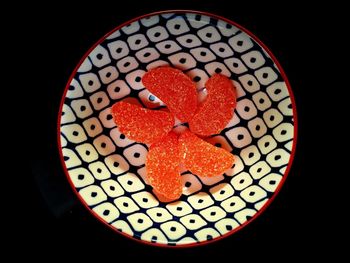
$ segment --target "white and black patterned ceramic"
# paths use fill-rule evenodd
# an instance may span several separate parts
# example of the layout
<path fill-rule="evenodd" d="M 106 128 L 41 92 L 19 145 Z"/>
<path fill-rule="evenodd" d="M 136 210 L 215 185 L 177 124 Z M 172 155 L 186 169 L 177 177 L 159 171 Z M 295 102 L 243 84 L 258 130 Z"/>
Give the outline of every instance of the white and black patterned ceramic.
<path fill-rule="evenodd" d="M 64 93 L 60 110 L 58 129 L 59 150 L 67 177 L 78 197 L 94 216 L 119 233 L 150 244 L 166 246 L 183 246 L 203 244 L 211 240 L 216 240 L 233 233 L 244 226 L 266 208 L 283 184 L 290 168 L 296 142 L 296 111 L 290 86 L 278 62 L 262 43 L 249 32 L 231 21 L 210 14 L 182 11 L 151 14 L 135 19 L 115 29 L 90 49 L 71 76 Z M 222 133 L 209 139 L 211 143 L 231 151 L 236 157 L 235 166 L 223 175 L 212 178 L 200 178 L 188 172 L 183 173 L 183 194 L 179 200 L 171 203 L 162 203 L 154 194 L 145 177 L 145 158 L 148 146 L 130 140 L 120 133 L 110 114 L 110 108 L 115 102 L 130 97 L 135 98 L 146 107 L 157 107 L 162 103 L 146 90 L 140 79 L 146 71 L 161 65 L 170 65 L 181 69 L 195 81 L 202 97 L 205 81 L 214 73 L 222 73 L 233 80 L 238 92 L 238 101 L 234 116 Z"/>

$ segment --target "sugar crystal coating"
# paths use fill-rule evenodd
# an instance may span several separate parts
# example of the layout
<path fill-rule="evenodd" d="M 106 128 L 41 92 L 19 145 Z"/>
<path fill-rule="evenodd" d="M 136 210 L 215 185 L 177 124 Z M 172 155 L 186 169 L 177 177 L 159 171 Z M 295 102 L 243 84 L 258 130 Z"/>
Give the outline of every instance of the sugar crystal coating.
<path fill-rule="evenodd" d="M 152 93 L 162 101 L 164 102 L 169 109 L 179 120 L 183 122 L 187 122 L 192 119 L 197 107 L 197 92 L 195 84 L 191 79 L 180 70 L 174 68 L 168 67 L 159 67 L 149 71 L 143 76 L 142 81 L 145 87 Z"/>
<path fill-rule="evenodd" d="M 199 135 L 204 136 L 209 136 L 215 134 L 219 134 L 226 126 L 231 119 L 233 115 L 233 111 L 236 105 L 236 94 L 235 89 L 230 79 L 220 74 L 215 74 L 207 81 L 205 85 L 208 93 L 206 100 L 198 107 L 196 112 L 192 119 L 189 122 L 189 126 L 191 131 Z"/>
<path fill-rule="evenodd" d="M 146 170 L 149 182 L 156 192 L 168 199 L 174 200 L 179 198 L 182 193 L 182 185 L 179 165 L 180 161 L 178 135 L 173 132 L 171 132 L 161 140 L 151 145 L 146 159 Z"/>
<path fill-rule="evenodd" d="M 141 106 L 126 102 L 121 101 L 114 104 L 111 110 L 114 120 L 118 127 L 121 133 L 122 133 L 130 139 L 138 142 L 145 143 L 151 143 L 155 142 L 159 140 L 166 135 L 172 128 L 174 124 L 174 117 L 170 113 L 163 111 L 159 111 L 142 108 Z"/>
<path fill-rule="evenodd" d="M 189 171 L 196 175 L 206 177 L 210 177 L 223 174 L 227 170 L 233 166 L 234 160 L 234 156 L 229 152 L 221 148 L 215 146 L 201 139 L 188 130 L 179 136 L 180 154 L 181 160 Z"/>

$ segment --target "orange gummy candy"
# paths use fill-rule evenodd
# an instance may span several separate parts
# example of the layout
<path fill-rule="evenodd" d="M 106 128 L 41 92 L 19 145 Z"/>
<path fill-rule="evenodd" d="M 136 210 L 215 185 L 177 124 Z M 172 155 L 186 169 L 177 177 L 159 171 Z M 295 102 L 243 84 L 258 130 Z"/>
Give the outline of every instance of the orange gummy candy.
<path fill-rule="evenodd" d="M 193 81 L 186 75 L 181 71 L 177 69 L 169 67 L 159 67 L 149 71 L 143 76 L 142 81 L 145 87 L 152 93 L 162 101 L 163 101 L 172 113 L 182 122 L 187 122 L 192 119 L 197 107 L 197 92 L 196 87 Z"/>
<path fill-rule="evenodd" d="M 208 94 L 206 100 L 198 107 L 197 111 L 194 116 L 189 122 L 189 126 L 191 131 L 199 135 L 204 136 L 208 136 L 220 133 L 226 126 L 232 117 L 233 115 L 233 110 L 236 105 L 236 95 L 235 88 L 232 83 L 230 79 L 220 74 L 216 74 L 211 77 L 205 84 Z"/>
<path fill-rule="evenodd" d="M 181 160 L 185 165 L 188 170 L 194 174 L 205 177 L 210 177 L 223 174 L 227 170 L 233 166 L 234 160 L 234 156 L 229 152 L 221 148 L 215 146 L 199 138 L 188 130 L 179 136 L 180 154 Z"/>
<path fill-rule="evenodd" d="M 177 199 L 181 196 L 182 192 L 182 185 L 179 165 L 180 161 L 178 135 L 173 132 L 171 132 L 160 141 L 151 145 L 148 152 L 146 160 L 146 170 L 149 182 L 155 191 L 167 199 L 173 200 Z"/>
<path fill-rule="evenodd" d="M 166 135 L 173 128 L 174 122 L 174 117 L 170 113 L 163 111 L 159 111 L 142 108 L 141 106 L 126 102 L 121 101 L 116 103 L 112 107 L 112 112 L 114 120 L 118 127 L 120 132 L 132 140 L 143 143 L 151 143 L 155 142 L 159 140 Z"/>

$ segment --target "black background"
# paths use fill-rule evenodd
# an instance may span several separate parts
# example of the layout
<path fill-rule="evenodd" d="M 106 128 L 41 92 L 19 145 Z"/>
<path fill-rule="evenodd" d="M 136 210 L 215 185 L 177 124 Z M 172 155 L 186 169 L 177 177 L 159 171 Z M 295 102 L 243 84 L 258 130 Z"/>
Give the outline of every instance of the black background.
<path fill-rule="evenodd" d="M 317 139 L 312 131 L 321 118 L 313 115 L 315 104 L 309 105 L 313 98 L 311 90 L 316 86 L 322 94 L 323 85 L 316 84 L 316 71 L 318 76 L 324 74 L 316 69 L 321 62 L 316 41 L 324 31 L 329 32 L 326 25 L 319 27 L 319 19 L 323 14 L 315 14 L 314 10 L 286 4 L 275 10 L 269 4 L 255 8 L 252 3 L 245 7 L 237 7 L 229 1 L 164 1 L 157 3 L 153 1 L 135 2 L 131 0 L 121 6 L 97 3 L 78 8 L 67 5 L 40 6 L 42 11 L 29 12 L 23 17 L 23 25 L 16 30 L 25 44 L 19 43 L 19 48 L 29 56 L 19 62 L 25 65 L 28 73 L 21 87 L 21 95 L 27 102 L 28 115 L 33 118 L 21 118 L 28 131 L 28 157 L 30 172 L 25 172 L 25 194 L 19 199 L 27 204 L 20 208 L 20 216 L 16 218 L 16 239 L 12 240 L 14 245 L 22 247 L 29 243 L 36 247 L 29 253 L 39 258 L 44 258 L 43 250 L 56 257 L 93 255 L 113 258 L 117 261 L 121 252 L 125 256 L 131 258 L 190 259 L 200 256 L 207 256 L 219 259 L 224 257 L 257 258 L 263 261 L 276 259 L 276 252 L 297 260 L 301 254 L 312 257 L 320 251 L 329 241 L 326 234 L 329 230 L 317 226 L 323 224 L 324 218 L 319 216 L 318 211 L 322 201 L 314 190 L 320 187 L 321 170 L 316 168 L 311 154 L 320 154 Z M 279 61 L 289 79 L 296 99 L 298 115 L 298 139 L 296 155 L 286 183 L 274 201 L 261 216 L 232 236 L 206 246 L 179 250 L 159 248 L 142 245 L 117 234 L 96 220 L 76 199 L 68 185 L 59 162 L 56 141 L 57 114 L 62 93 L 70 75 L 81 58 L 95 42 L 118 25 L 135 17 L 148 13 L 167 9 L 188 9 L 205 11 L 225 17 L 236 22 L 251 31 L 266 44 Z"/>

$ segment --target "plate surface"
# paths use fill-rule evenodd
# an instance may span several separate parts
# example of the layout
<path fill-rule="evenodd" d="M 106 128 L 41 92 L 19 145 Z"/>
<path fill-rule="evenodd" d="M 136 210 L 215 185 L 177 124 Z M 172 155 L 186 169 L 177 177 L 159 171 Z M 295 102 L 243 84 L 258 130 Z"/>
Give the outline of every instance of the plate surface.
<path fill-rule="evenodd" d="M 118 27 L 104 37 L 88 51 L 72 74 L 63 95 L 58 122 L 58 144 L 63 166 L 68 179 L 81 202 L 101 221 L 116 231 L 124 235 L 149 244 L 164 246 L 187 246 L 203 244 L 216 240 L 233 233 L 247 224 L 265 209 L 283 184 L 290 168 L 295 149 L 296 137 L 296 111 L 292 93 L 287 79 L 277 61 L 262 43 L 249 32 L 233 22 L 218 16 L 191 11 L 167 11 L 143 16 Z M 110 113 L 110 108 L 115 102 L 128 98 L 136 99 L 146 107 L 157 108 L 163 103 L 148 92 L 142 84 L 141 78 L 146 71 L 162 65 L 169 65 L 181 69 L 195 81 L 201 97 L 205 92 L 204 83 L 212 74 L 221 73 L 231 78 L 237 89 L 238 101 L 234 116 L 227 126 L 220 134 L 207 140 L 213 144 L 231 151 L 236 157 L 235 166 L 223 175 L 212 178 L 200 178 L 186 171 L 182 174 L 183 194 L 178 201 L 168 203 L 160 202 L 145 178 L 145 160 L 148 150 L 147 146 L 130 140 L 119 132 Z"/>

